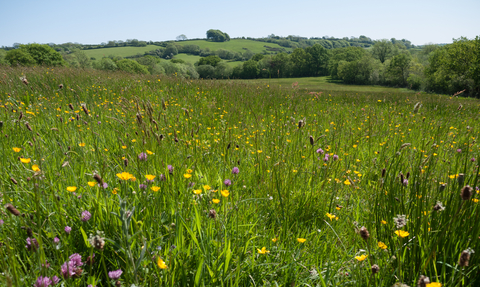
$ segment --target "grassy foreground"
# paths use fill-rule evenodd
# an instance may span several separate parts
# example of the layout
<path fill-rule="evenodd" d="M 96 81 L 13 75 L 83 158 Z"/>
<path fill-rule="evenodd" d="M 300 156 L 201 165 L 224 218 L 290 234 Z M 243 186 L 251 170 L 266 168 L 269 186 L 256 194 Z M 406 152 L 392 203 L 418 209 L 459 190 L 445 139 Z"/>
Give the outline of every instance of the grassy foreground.
<path fill-rule="evenodd" d="M 61 68 L 0 68 L 0 189 L 2 205 L 0 221 L 0 281 L 2 286 L 44 286 L 56 283 L 66 286 L 389 286 L 400 282 L 414 287 L 426 275 L 431 283 L 420 286 L 479 286 L 479 263 L 480 237 L 478 190 L 478 140 L 479 101 L 454 97 L 396 92 L 333 92 L 277 89 L 274 85 L 233 81 L 197 81 Z"/>

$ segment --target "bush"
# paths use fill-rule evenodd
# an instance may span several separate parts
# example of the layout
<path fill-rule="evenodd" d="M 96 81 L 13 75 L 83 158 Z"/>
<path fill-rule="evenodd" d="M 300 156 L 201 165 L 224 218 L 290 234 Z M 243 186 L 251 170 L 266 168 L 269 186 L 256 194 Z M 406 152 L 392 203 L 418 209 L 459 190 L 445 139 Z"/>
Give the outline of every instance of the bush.
<path fill-rule="evenodd" d="M 141 65 L 141 64 L 136 61 L 128 59 L 124 59 L 117 62 L 118 69 L 127 72 L 137 74 L 150 74 L 146 66 Z"/>
<path fill-rule="evenodd" d="M 29 44 L 27 45 L 20 45 L 20 48 L 18 49 L 11 50 L 7 53 L 6 58 L 10 63 L 12 65 L 20 65 L 29 66 L 33 65 L 56 66 L 65 66 L 65 62 L 60 54 L 51 47 L 47 45 L 35 44 Z"/>
<path fill-rule="evenodd" d="M 29 53 L 22 49 L 15 49 L 7 52 L 5 59 L 10 65 L 15 66 L 19 65 L 24 66 L 31 66 L 36 64 L 35 60 Z"/>
<path fill-rule="evenodd" d="M 201 65 L 196 68 L 200 78 L 209 79 L 215 78 L 215 68 L 212 66 L 207 64 L 205 65 Z"/>

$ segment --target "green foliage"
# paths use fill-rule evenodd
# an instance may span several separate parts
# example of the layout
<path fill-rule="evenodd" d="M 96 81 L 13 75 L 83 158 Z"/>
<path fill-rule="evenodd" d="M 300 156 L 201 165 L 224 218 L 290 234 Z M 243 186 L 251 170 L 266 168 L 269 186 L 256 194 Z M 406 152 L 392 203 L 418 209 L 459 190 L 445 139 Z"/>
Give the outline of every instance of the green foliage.
<path fill-rule="evenodd" d="M 200 78 L 207 79 L 211 79 L 215 78 L 215 68 L 212 66 L 208 64 L 205 64 L 197 66 L 196 70 L 198 73 Z"/>
<path fill-rule="evenodd" d="M 96 69 L 108 71 L 114 71 L 118 69 L 116 62 L 109 58 L 102 58 L 102 59 L 93 63 L 93 67 Z"/>
<path fill-rule="evenodd" d="M 205 65 L 209 65 L 213 67 L 218 66 L 216 65 L 222 61 L 218 56 L 212 55 L 210 56 L 209 56 L 201 58 L 200 59 L 197 64 L 198 66 Z"/>
<path fill-rule="evenodd" d="M 142 65 L 138 62 L 134 60 L 128 59 L 122 59 L 124 60 L 117 61 L 116 64 L 119 70 L 135 74 L 149 74 L 149 72 L 146 66 Z"/>
<path fill-rule="evenodd" d="M 20 45 L 19 51 L 16 51 L 17 49 L 7 52 L 7 59 L 11 65 L 22 65 L 27 66 L 31 65 L 52 66 L 64 66 L 65 62 L 60 54 L 48 45 L 34 44 L 29 44 L 27 45 Z"/>
<path fill-rule="evenodd" d="M 257 78 L 257 77 L 259 73 L 259 69 L 257 65 L 257 62 L 253 60 L 249 60 L 243 63 L 243 65 L 242 78 L 247 79 L 252 79 Z"/>
<path fill-rule="evenodd" d="M 163 53 L 163 58 L 172 58 L 176 55 L 178 54 L 178 49 L 176 45 L 172 43 L 167 45 Z"/>
<path fill-rule="evenodd" d="M 18 49 L 11 50 L 6 53 L 5 59 L 10 65 L 15 66 L 19 65 L 24 66 L 32 66 L 36 64 L 36 62 L 34 58 L 24 49 L 22 49 L 18 48 Z"/>
<path fill-rule="evenodd" d="M 230 38 L 228 34 L 223 32 L 219 30 L 213 29 L 211 29 L 206 32 L 207 39 L 216 42 L 221 42 L 230 41 Z"/>
<path fill-rule="evenodd" d="M 409 76 L 409 69 L 411 61 L 411 57 L 409 53 L 400 53 L 392 58 L 388 66 L 387 71 L 387 81 L 392 85 L 407 86 L 407 80 Z"/>
<path fill-rule="evenodd" d="M 383 64 L 389 57 L 391 57 L 394 51 L 394 47 L 391 41 L 386 40 L 388 39 L 382 39 L 384 40 L 374 41 L 374 44 L 372 48 L 373 55 Z"/>

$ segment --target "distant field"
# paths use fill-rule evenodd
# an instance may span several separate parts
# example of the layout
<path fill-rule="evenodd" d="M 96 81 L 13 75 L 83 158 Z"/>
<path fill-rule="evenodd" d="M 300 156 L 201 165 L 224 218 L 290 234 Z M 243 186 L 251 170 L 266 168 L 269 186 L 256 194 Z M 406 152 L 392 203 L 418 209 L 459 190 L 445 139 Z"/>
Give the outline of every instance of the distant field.
<path fill-rule="evenodd" d="M 255 53 L 263 53 L 264 51 L 268 52 L 266 46 L 273 48 L 277 48 L 281 50 L 292 51 L 292 48 L 285 48 L 273 43 L 268 43 L 250 40 L 242 39 L 235 39 L 225 42 L 212 42 L 204 40 L 182 41 L 176 42 L 176 44 L 181 45 L 198 45 L 201 49 L 208 48 L 212 50 L 224 49 L 237 52 L 244 52 L 245 48 Z"/>
<path fill-rule="evenodd" d="M 123 57 L 131 56 L 135 55 L 139 53 L 143 54 L 148 51 L 156 50 L 157 49 L 161 47 L 154 45 L 148 45 L 145 47 L 120 47 L 106 48 L 87 50 L 83 50 L 86 54 L 89 57 L 93 57 L 97 59 L 100 59 L 104 57 L 108 57 L 110 55 L 118 56 Z"/>
<path fill-rule="evenodd" d="M 201 57 L 200 56 L 184 54 L 182 53 L 183 54 L 178 54 L 174 56 L 174 59 L 179 59 L 183 60 L 187 63 L 189 63 L 193 64 L 198 61 Z M 222 62 L 226 63 L 229 66 L 234 67 L 238 65 L 244 63 L 240 61 L 227 61 L 223 60 Z"/>
<path fill-rule="evenodd" d="M 292 88 L 292 84 L 297 82 L 298 84 L 297 89 L 307 90 L 312 91 L 334 91 L 357 92 L 383 92 L 396 93 L 400 92 L 409 93 L 414 93 L 416 92 L 408 89 L 400 88 L 395 88 L 379 86 L 373 86 L 349 85 L 338 83 L 333 82 L 329 82 L 330 78 L 326 76 L 324 77 L 316 77 L 294 78 L 269 79 L 247 80 L 234 80 L 237 81 L 243 81 L 251 83 L 256 83 L 264 85 L 268 85 L 272 86 L 276 85 L 287 88 Z"/>

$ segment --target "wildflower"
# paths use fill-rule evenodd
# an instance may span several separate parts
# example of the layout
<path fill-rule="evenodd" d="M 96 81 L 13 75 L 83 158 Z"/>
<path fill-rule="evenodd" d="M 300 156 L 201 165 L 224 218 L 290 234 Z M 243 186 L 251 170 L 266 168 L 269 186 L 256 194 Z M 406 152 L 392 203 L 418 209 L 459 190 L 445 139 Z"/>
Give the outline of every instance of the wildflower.
<path fill-rule="evenodd" d="M 299 243 L 303 243 L 307 240 L 304 238 L 297 238 L 297 240 Z"/>
<path fill-rule="evenodd" d="M 88 184 L 90 187 L 94 187 L 96 183 L 97 182 L 90 182 L 89 180 Z"/>
<path fill-rule="evenodd" d="M 13 150 L 13 151 L 17 153 L 21 151 L 21 148 L 14 147 Z"/>
<path fill-rule="evenodd" d="M 160 187 L 156 186 L 152 186 L 151 189 L 152 191 L 156 192 L 160 190 Z"/>
<path fill-rule="evenodd" d="M 123 172 L 121 173 L 117 173 L 116 176 L 122 180 L 129 180 L 134 178 L 135 177 L 131 174 L 127 172 Z"/>
<path fill-rule="evenodd" d="M 72 228 L 68 226 L 67 225 L 64 229 L 67 234 L 69 234 L 71 232 Z"/>
<path fill-rule="evenodd" d="M 432 282 L 427 284 L 426 283 L 426 287 L 441 287 L 442 285 L 441 283 L 437 282 Z"/>
<path fill-rule="evenodd" d="M 278 241 L 278 237 L 277 239 L 276 237 L 272 239 L 272 242 L 275 243 Z"/>
<path fill-rule="evenodd" d="M 395 234 L 400 237 L 403 238 L 409 236 L 409 232 L 401 230 L 397 230 L 396 232 L 395 230 Z"/>
<path fill-rule="evenodd" d="M 457 149 L 457 153 L 461 153 L 463 151 L 461 149 Z"/>
<path fill-rule="evenodd" d="M 373 264 L 371 268 L 372 274 L 374 274 L 378 273 L 380 269 L 378 265 L 377 264 Z"/>
<path fill-rule="evenodd" d="M 328 162 L 329 158 L 329 154 L 325 154 L 325 156 L 323 160 L 324 162 Z"/>
<path fill-rule="evenodd" d="M 64 263 L 61 267 L 61 272 L 64 278 L 67 279 L 74 276 L 80 276 L 83 271 L 82 269 L 78 268 L 79 267 L 83 265 L 83 263 L 81 260 L 81 255 L 80 255 L 76 253 L 70 256 L 68 261 Z"/>
<path fill-rule="evenodd" d="M 81 221 L 85 222 L 89 220 L 91 217 L 91 216 L 90 212 L 85 210 L 85 211 L 82 212 L 81 217 Z"/>
<path fill-rule="evenodd" d="M 217 204 L 221 201 L 218 199 L 214 199 L 216 198 L 212 199 L 212 201 L 213 203 Z"/>
<path fill-rule="evenodd" d="M 158 256 L 157 262 L 157 266 L 161 269 L 166 269 L 168 268 L 164 261 L 159 257 Z"/>
<path fill-rule="evenodd" d="M 191 169 L 187 169 L 186 172 L 187 173 L 191 174 L 192 172 L 193 174 L 193 170 Z"/>
<path fill-rule="evenodd" d="M 385 225 L 386 224 L 388 223 L 384 220 L 382 220 L 381 223 Z"/>
<path fill-rule="evenodd" d="M 51 278 L 53 285 L 54 285 L 58 284 L 60 280 L 60 278 L 56 276 L 54 276 Z"/>
<path fill-rule="evenodd" d="M 339 159 L 339 156 L 337 155 L 333 155 L 333 159 L 334 161 Z"/>
<path fill-rule="evenodd" d="M 121 275 L 124 272 L 120 269 L 117 270 L 108 272 L 108 274 L 109 278 L 115 280 L 119 279 Z"/>
<path fill-rule="evenodd" d="M 0 225 L 1 227 L 4 223 L 4 222 L 1 218 L 0 220 Z"/>
<path fill-rule="evenodd" d="M 203 187 L 205 191 L 206 189 L 206 191 L 211 189 L 212 188 L 208 185 L 204 185 Z"/>
<path fill-rule="evenodd" d="M 147 180 L 147 181 L 152 182 L 153 182 L 153 180 L 157 177 L 155 175 L 151 175 L 149 174 L 145 176 Z"/>
<path fill-rule="evenodd" d="M 202 190 L 200 189 L 196 189 L 198 190 L 193 190 L 193 193 L 197 195 L 201 194 L 202 192 Z"/>
<path fill-rule="evenodd" d="M 345 185 L 351 185 L 351 183 L 347 178 L 344 182 Z"/>
<path fill-rule="evenodd" d="M 56 245 L 59 244 L 60 240 L 58 237 L 56 237 L 53 239 L 53 243 Z"/>
<path fill-rule="evenodd" d="M 225 186 L 227 186 L 227 187 L 231 185 L 232 184 L 231 180 L 227 179 L 225 179 L 224 182 Z"/>
<path fill-rule="evenodd" d="M 230 193 L 229 192 L 228 190 L 222 190 L 221 192 L 222 196 L 227 197 L 228 197 Z"/>
<path fill-rule="evenodd" d="M 75 192 L 77 189 L 78 188 L 74 186 L 70 186 L 66 188 L 67 190 L 67 191 L 71 192 Z"/>
<path fill-rule="evenodd" d="M 146 152 L 148 155 L 152 155 L 154 153 L 152 151 L 146 150 Z"/>
<path fill-rule="evenodd" d="M 127 149 L 127 146 L 122 146 L 122 149 Z"/>
<path fill-rule="evenodd" d="M 393 219 L 397 228 L 397 229 L 401 229 L 403 227 L 407 225 L 408 220 L 407 220 L 405 215 L 396 215 L 398 216 L 393 218 L 395 219 Z"/>
<path fill-rule="evenodd" d="M 108 184 L 105 182 L 101 183 L 103 184 L 98 184 L 98 186 L 104 188 L 104 189 L 108 188 Z"/>
<path fill-rule="evenodd" d="M 87 144 L 83 143 L 80 143 L 78 145 L 81 147 L 83 147 Z"/>
<path fill-rule="evenodd" d="M 325 152 L 320 148 L 316 150 L 316 153 L 321 153 L 322 154 Z"/>
<path fill-rule="evenodd" d="M 476 160 L 473 156 L 470 160 L 471 162 L 475 162 Z"/>
<path fill-rule="evenodd" d="M 473 190 L 470 186 L 466 185 L 468 186 L 463 187 L 461 191 L 461 195 L 460 193 L 462 199 L 466 201 L 467 200 L 469 200 L 472 196 Z"/>
<path fill-rule="evenodd" d="M 404 179 L 402 183 L 405 187 L 406 186 L 408 185 L 408 179 Z"/>
<path fill-rule="evenodd" d="M 191 174 L 187 173 L 183 175 L 185 176 L 184 177 L 187 179 L 191 178 L 193 176 Z"/>
<path fill-rule="evenodd" d="M 45 277 L 39 276 L 34 284 L 34 287 L 46 287 L 51 285 L 52 284 L 52 280 L 48 277 Z"/>
<path fill-rule="evenodd" d="M 366 254 L 359 256 L 355 256 L 355 259 L 359 260 L 357 261 L 362 261 L 366 259 L 368 256 L 369 255 L 364 255 Z"/>
<path fill-rule="evenodd" d="M 262 249 L 257 249 L 259 254 L 266 254 L 271 252 L 267 250 L 266 251 L 266 247 L 262 247 Z"/>
<path fill-rule="evenodd" d="M 173 174 L 174 169 L 172 165 L 168 165 L 167 168 L 168 169 L 170 174 Z"/>
<path fill-rule="evenodd" d="M 164 181 L 166 178 L 164 174 L 160 174 L 159 179 L 161 180 L 159 181 Z"/>
<path fill-rule="evenodd" d="M 331 221 L 337 217 L 333 214 L 327 213 L 326 213 L 327 216 Z"/>
<path fill-rule="evenodd" d="M 366 241 L 366 239 L 367 241 L 369 237 L 369 233 L 368 231 L 365 227 L 361 227 L 359 232 L 361 237 Z"/>
<path fill-rule="evenodd" d="M 25 247 L 30 251 L 34 251 L 35 252 L 39 246 L 39 245 L 36 239 L 34 238 L 30 238 L 29 236 L 26 240 L 27 244 Z"/>
<path fill-rule="evenodd" d="M 381 249 L 387 249 L 387 245 L 386 244 L 382 242 L 378 242 L 378 247 Z"/>
<path fill-rule="evenodd" d="M 141 161 L 147 161 L 147 157 L 148 157 L 146 153 L 143 152 L 138 155 L 138 159 Z"/>
<path fill-rule="evenodd" d="M 20 158 L 20 161 L 23 163 L 30 163 L 31 159 L 29 158 Z"/>
<path fill-rule="evenodd" d="M 239 174 L 239 168 L 238 167 L 234 167 L 232 170 L 232 174 Z"/>

